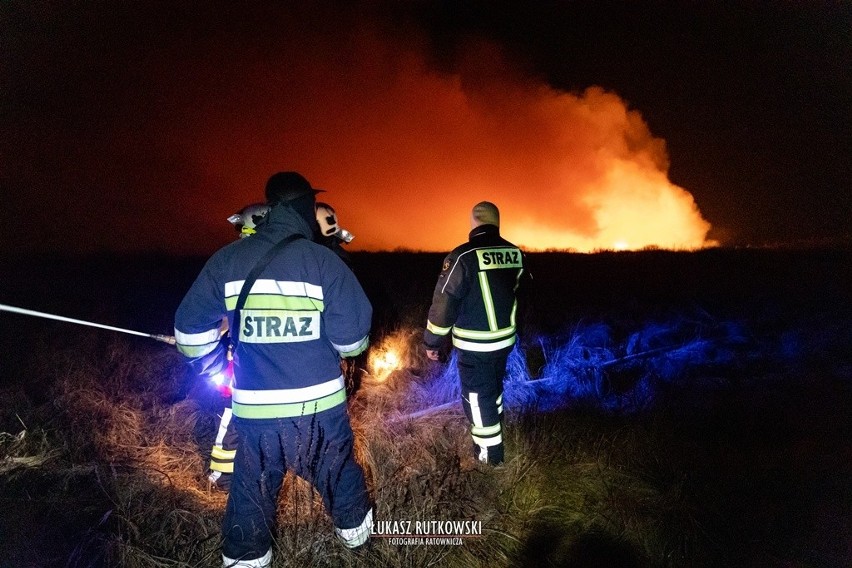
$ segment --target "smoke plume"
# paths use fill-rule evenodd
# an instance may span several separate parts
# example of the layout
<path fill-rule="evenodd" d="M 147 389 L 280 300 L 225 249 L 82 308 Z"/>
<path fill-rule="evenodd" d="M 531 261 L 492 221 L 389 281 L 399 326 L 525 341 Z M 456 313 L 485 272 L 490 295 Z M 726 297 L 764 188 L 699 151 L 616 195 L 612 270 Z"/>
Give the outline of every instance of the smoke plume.
<path fill-rule="evenodd" d="M 529 249 L 694 248 L 704 246 L 709 227 L 688 191 L 669 182 L 665 142 L 651 133 L 640 112 L 604 86 L 591 86 L 580 92 L 561 92 L 515 69 L 495 44 L 468 42 L 451 65 L 437 66 L 417 34 L 388 34 L 382 25 L 345 13 L 333 24 L 304 11 L 267 8 L 249 17 L 241 13 L 200 16 L 161 6 L 157 11 L 126 7 L 105 24 L 94 6 L 57 32 L 61 18 L 45 24 L 43 39 L 14 38 L 11 43 L 20 50 L 41 49 L 35 63 L 42 72 L 12 96 L 40 93 L 12 123 L 25 142 L 11 152 L 16 174 L 8 184 L 37 189 L 30 196 L 48 197 L 49 209 L 17 204 L 27 212 L 29 246 L 208 253 L 235 237 L 225 219 L 243 205 L 262 200 L 264 180 L 275 171 L 296 170 L 327 192 L 322 198 L 336 208 L 342 225 L 356 235 L 350 249 L 446 251 L 466 239 L 470 207 L 485 199 L 500 206 L 503 235 Z M 70 239 L 83 226 L 97 229 Z M 72 46 L 78 58 L 67 59 Z"/>

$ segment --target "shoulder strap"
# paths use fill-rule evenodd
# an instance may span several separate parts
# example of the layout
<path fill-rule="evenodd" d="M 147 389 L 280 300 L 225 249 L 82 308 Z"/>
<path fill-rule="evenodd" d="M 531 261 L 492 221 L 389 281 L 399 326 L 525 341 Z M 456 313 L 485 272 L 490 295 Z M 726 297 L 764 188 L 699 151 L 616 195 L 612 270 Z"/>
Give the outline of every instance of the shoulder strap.
<path fill-rule="evenodd" d="M 237 327 L 236 332 L 230 334 L 232 350 L 235 349 L 239 341 L 239 334 L 241 326 L 241 311 L 245 304 L 248 295 L 255 282 L 262 271 L 283 248 L 290 243 L 300 238 L 305 238 L 299 234 L 292 234 L 273 245 L 255 265 L 246 278 L 240 291 L 234 313 L 234 323 Z"/>

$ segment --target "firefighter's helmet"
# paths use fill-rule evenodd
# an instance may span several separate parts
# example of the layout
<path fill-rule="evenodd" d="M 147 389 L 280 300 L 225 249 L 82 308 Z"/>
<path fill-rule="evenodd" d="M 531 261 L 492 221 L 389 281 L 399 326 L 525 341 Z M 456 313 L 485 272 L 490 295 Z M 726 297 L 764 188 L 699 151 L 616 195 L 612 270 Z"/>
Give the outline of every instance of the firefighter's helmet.
<path fill-rule="evenodd" d="M 321 235 L 325 237 L 334 235 L 340 230 L 338 224 L 337 218 L 334 208 L 327 204 L 322 202 L 317 202 L 316 207 L 316 217 L 320 230 Z"/>
<path fill-rule="evenodd" d="M 325 190 L 313 188 L 306 178 L 296 172 L 289 171 L 287 172 L 279 172 L 271 176 L 268 180 L 265 189 L 265 195 L 268 203 L 270 204 L 291 202 L 307 196 L 313 196 Z"/>
<path fill-rule="evenodd" d="M 254 234 L 257 226 L 269 212 L 270 206 L 264 203 L 255 203 L 245 207 L 238 212 L 228 217 L 228 221 L 234 225 L 239 234 L 240 239 Z"/>

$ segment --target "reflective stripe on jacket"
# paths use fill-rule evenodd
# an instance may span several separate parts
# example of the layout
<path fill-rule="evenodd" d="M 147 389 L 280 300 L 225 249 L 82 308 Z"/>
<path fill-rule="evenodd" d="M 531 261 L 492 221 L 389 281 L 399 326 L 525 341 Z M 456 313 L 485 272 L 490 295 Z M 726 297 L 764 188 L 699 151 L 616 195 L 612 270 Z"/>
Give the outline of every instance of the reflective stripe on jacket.
<path fill-rule="evenodd" d="M 203 360 L 221 357 L 226 346 L 218 339 L 221 320 L 227 316 L 231 333 L 240 333 L 234 358 L 233 415 L 242 418 L 278 418 L 319 412 L 346 402 L 340 374 L 340 357 L 354 356 L 367 349 L 372 310 L 370 303 L 352 271 L 334 252 L 309 240 L 312 232 L 307 223 L 291 208 L 279 204 L 273 208 L 251 238 L 236 241 L 219 250 L 210 258 L 182 301 L 175 316 L 175 335 L 179 349 L 199 369 L 214 368 Z M 237 299 L 246 277 L 261 257 L 276 243 L 294 233 L 305 236 L 286 245 L 260 274 L 247 297 L 239 322 L 233 320 Z"/>
<path fill-rule="evenodd" d="M 457 247 L 446 257 L 434 291 L 423 342 L 430 348 L 439 348 L 444 337 L 451 333 L 453 345 L 466 351 L 491 352 L 512 346 L 516 340 L 516 319 L 517 305 L 516 294 L 524 268 L 524 256 L 518 247 L 500 237 L 498 227 L 491 225 L 481 225 L 470 232 L 469 242 Z"/>

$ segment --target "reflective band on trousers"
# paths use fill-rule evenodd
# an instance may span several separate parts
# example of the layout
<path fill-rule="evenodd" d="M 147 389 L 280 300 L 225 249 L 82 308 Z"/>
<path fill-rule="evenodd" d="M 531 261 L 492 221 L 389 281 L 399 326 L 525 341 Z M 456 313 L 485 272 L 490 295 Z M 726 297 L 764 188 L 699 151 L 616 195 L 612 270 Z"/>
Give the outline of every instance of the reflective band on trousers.
<path fill-rule="evenodd" d="M 485 426 L 481 427 L 473 426 L 471 428 L 471 434 L 474 436 L 478 436 L 485 437 L 492 436 L 501 432 L 501 424 L 499 423 L 492 426 Z"/>
<path fill-rule="evenodd" d="M 344 379 L 342 375 L 332 380 L 313 386 L 291 389 L 261 390 L 253 390 L 233 389 L 232 410 L 234 416 L 257 419 L 266 418 L 286 418 L 314 414 L 327 410 L 345 402 L 346 398 Z"/>
<path fill-rule="evenodd" d="M 348 529 L 343 529 L 335 527 L 335 531 L 338 537 L 347 548 L 354 548 L 362 545 L 367 542 L 372 531 L 373 517 L 373 510 L 370 508 L 361 524 L 356 527 Z"/>
<path fill-rule="evenodd" d="M 225 450 L 220 446 L 214 446 L 211 451 L 211 457 L 220 461 L 233 460 L 236 454 L 236 450 Z"/>
<path fill-rule="evenodd" d="M 478 393 L 470 391 L 468 401 L 470 409 L 472 421 L 475 427 L 482 427 L 483 425 L 478 399 Z"/>
<path fill-rule="evenodd" d="M 473 435 L 472 434 L 472 438 L 475 444 L 481 447 L 490 447 L 498 445 L 502 443 L 502 435 L 498 434 L 497 436 L 487 438 L 483 438 Z"/>
<path fill-rule="evenodd" d="M 223 568 L 268 568 L 271 566 L 272 556 L 272 548 L 262 557 L 257 559 L 249 560 L 232 559 L 223 555 Z"/>

